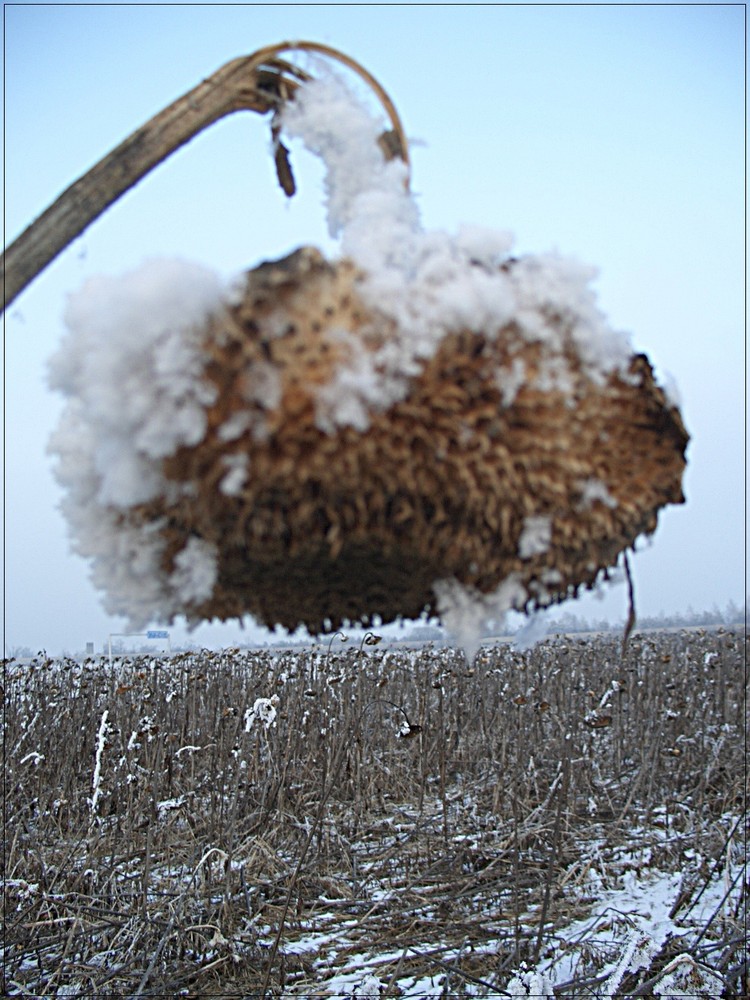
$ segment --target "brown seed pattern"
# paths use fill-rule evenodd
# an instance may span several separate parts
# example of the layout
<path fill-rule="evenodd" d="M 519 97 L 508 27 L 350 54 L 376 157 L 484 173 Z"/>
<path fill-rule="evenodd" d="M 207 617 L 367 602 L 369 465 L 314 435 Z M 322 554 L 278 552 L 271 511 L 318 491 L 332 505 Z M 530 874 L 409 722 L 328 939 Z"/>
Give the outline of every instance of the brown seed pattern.
<path fill-rule="evenodd" d="M 313 631 L 351 621 L 416 616 L 434 604 L 433 583 L 449 578 L 488 594 L 514 573 L 527 591 L 527 608 L 559 601 L 588 586 L 641 534 L 653 532 L 663 505 L 683 502 L 681 484 L 688 438 L 679 413 L 655 382 L 647 357 L 633 355 L 628 375 L 613 374 L 600 384 L 587 376 L 571 343 L 564 351 L 572 389 L 540 388 L 538 377 L 545 361 L 542 345 L 527 342 L 514 324 L 480 334 L 460 330 L 447 334 L 410 384 L 405 399 L 372 416 L 364 433 L 346 425 L 326 434 L 316 423 L 316 395 L 350 356 L 352 335 L 369 351 L 396 335 L 391 321 L 367 308 L 358 292 L 359 273 L 351 262 L 328 263 L 316 249 L 303 248 L 281 261 L 266 263 L 247 274 L 239 301 L 213 316 L 206 331 L 207 376 L 219 389 L 203 442 L 164 461 L 164 476 L 180 487 L 178 500 L 157 500 L 132 510 L 132 521 L 158 523 L 164 542 L 164 571 L 192 535 L 214 543 L 219 553 L 218 580 L 210 600 L 185 609 L 190 617 L 227 619 L 247 613 L 267 624 L 306 625 Z M 552 533 L 546 550 L 521 557 L 518 544 L 528 517 L 548 517 Z M 511 401 L 504 399 L 497 375 L 522 359 L 526 376 Z M 221 486 L 233 461 L 247 469 L 242 485 L 227 493 Z M 586 500 L 586 482 L 605 484 L 608 500 Z"/>

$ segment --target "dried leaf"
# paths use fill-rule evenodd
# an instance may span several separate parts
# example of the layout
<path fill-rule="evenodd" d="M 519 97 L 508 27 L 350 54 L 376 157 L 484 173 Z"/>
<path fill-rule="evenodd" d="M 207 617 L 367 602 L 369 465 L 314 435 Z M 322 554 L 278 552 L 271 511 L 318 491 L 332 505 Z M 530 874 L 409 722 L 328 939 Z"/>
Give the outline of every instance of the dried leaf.
<path fill-rule="evenodd" d="M 395 130 L 387 130 L 382 133 L 377 140 L 380 148 L 384 155 L 385 159 L 389 161 L 398 158 L 406 160 L 405 152 L 399 137 Z"/>
<path fill-rule="evenodd" d="M 587 717 L 584 721 L 588 726 L 594 729 L 606 728 L 612 724 L 612 716 L 608 715 L 594 715 Z"/>
<path fill-rule="evenodd" d="M 289 158 L 289 150 L 281 141 L 277 141 L 275 145 L 275 150 L 274 159 L 278 181 L 282 189 L 287 197 L 292 197 L 296 192 L 296 186 Z"/>

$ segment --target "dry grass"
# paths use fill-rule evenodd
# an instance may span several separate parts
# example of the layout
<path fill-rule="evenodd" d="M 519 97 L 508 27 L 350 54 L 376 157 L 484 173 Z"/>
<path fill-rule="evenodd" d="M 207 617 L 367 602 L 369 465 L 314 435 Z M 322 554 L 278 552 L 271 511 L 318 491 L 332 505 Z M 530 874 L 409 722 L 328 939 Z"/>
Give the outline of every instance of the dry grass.
<path fill-rule="evenodd" d="M 357 967 L 357 955 L 383 953 L 376 972 L 394 997 L 405 979 L 441 975 L 446 995 L 502 987 L 522 960 L 532 965 L 549 952 L 555 929 L 586 911 L 592 864 L 605 884 L 627 865 L 683 872 L 684 889 L 675 913 L 689 922 L 700 894 L 745 835 L 731 817 L 742 816 L 745 800 L 745 635 L 739 630 L 636 634 L 622 659 L 619 638 L 560 638 L 521 653 L 504 646 L 483 649 L 469 669 L 462 653 L 428 647 L 408 652 L 366 646 L 281 654 L 235 650 L 182 654 L 165 661 L 142 656 L 107 662 L 37 659 L 30 664 L 5 663 L 5 993 L 28 996 L 207 996 L 312 995 L 334 971 Z M 733 997 L 743 992 L 743 911 L 694 927 L 678 946 L 721 973 Z M 555 988 L 560 995 L 593 996 L 603 957 L 582 940 L 575 982 Z M 620 995 L 648 995 L 648 980 L 676 954 L 669 944 L 639 977 L 624 978 Z M 275 725 L 245 721 L 257 698 L 278 698 Z"/>

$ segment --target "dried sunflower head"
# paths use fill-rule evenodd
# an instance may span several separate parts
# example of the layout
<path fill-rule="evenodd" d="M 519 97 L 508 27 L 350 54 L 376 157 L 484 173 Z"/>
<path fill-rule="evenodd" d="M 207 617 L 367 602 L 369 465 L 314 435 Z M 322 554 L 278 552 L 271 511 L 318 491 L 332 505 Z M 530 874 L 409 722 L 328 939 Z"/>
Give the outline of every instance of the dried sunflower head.
<path fill-rule="evenodd" d="M 110 595 L 110 608 L 137 618 L 229 619 L 248 613 L 261 622 L 317 631 L 351 621 L 416 616 L 477 597 L 522 610 L 553 603 L 592 585 L 641 534 L 653 532 L 662 506 L 683 501 L 681 483 L 688 437 L 678 411 L 656 382 L 647 357 L 633 353 L 626 339 L 610 330 L 595 305 L 586 270 L 557 257 L 512 257 L 508 235 L 465 226 L 455 237 L 422 232 L 400 159 L 382 157 L 382 129 L 335 78 L 301 85 L 280 124 L 327 160 L 330 228 L 342 237 L 342 257 L 331 263 L 310 246 L 247 272 L 228 295 L 198 272 L 156 292 L 143 273 L 139 280 L 140 306 L 122 305 L 126 289 L 111 294 L 122 314 L 98 347 L 91 333 L 103 308 L 91 308 L 92 291 L 71 306 L 72 339 L 59 381 L 75 400 L 57 451 L 79 466 L 68 507 L 82 551 L 94 558 L 96 575 Z M 113 381 L 111 398 L 71 373 L 84 343 L 102 358 L 98 370 Z M 132 392 L 112 372 L 131 374 Z"/>
<path fill-rule="evenodd" d="M 530 607 L 555 602 L 594 582 L 640 534 L 653 532 L 660 507 L 682 501 L 681 481 L 687 437 L 678 412 L 655 382 L 647 358 L 635 354 L 626 368 L 593 380 L 570 347 L 566 352 L 565 383 L 550 386 L 542 376 L 544 348 L 523 338 L 512 322 L 486 332 L 458 330 L 444 336 L 435 352 L 407 382 L 401 399 L 369 413 L 366 428 L 343 422 L 332 429 L 328 396 L 342 371 L 349 372 L 353 349 L 374 359 L 397 334 L 390 319 L 364 304 L 357 287 L 362 275 L 351 262 L 328 263 L 319 252 L 306 247 L 281 261 L 268 263 L 247 274 L 239 297 L 211 313 L 201 332 L 206 384 L 205 431 L 200 441 L 182 445 L 160 462 L 164 486 L 157 497 L 121 512 L 123 522 L 160 538 L 159 574 L 173 581 L 189 540 L 199 540 L 216 561 L 211 593 L 185 601 L 181 609 L 194 618 L 233 618 L 248 612 L 261 622 L 317 630 L 347 621 L 412 617 L 436 606 L 435 585 L 450 579 L 486 595 L 513 581 L 511 606 Z M 510 397 L 508 386 L 521 365 L 524 373 Z"/>

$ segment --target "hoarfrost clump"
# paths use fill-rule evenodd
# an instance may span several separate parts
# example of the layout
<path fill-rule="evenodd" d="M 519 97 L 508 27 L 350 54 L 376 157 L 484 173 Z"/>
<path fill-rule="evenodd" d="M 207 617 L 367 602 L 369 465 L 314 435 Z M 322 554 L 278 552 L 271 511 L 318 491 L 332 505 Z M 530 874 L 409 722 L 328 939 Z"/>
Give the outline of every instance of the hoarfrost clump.
<path fill-rule="evenodd" d="M 206 430 L 206 407 L 214 400 L 215 390 L 203 377 L 202 324 L 221 299 L 222 285 L 217 275 L 205 267 L 179 260 L 152 260 L 122 277 L 94 277 L 69 299 L 65 319 L 68 331 L 49 366 L 49 383 L 69 400 L 48 448 L 56 460 L 55 476 L 66 491 L 62 504 L 70 528 L 74 550 L 92 562 L 92 582 L 106 593 L 106 610 L 125 615 L 137 629 L 153 618 L 170 619 L 186 600 L 209 597 L 215 575 L 215 561 L 207 546 L 193 539 L 179 555 L 173 575 L 165 577 L 161 569 L 163 543 L 158 534 L 160 524 L 139 526 L 124 524 L 122 514 L 135 505 L 172 493 L 161 471 L 162 460 L 180 448 L 200 442 Z"/>
<path fill-rule="evenodd" d="M 591 478 L 582 482 L 581 487 L 581 493 L 580 508 L 585 510 L 590 507 L 596 502 L 600 502 L 613 510 L 617 505 L 617 501 L 612 496 L 605 483 L 597 479 Z"/>
<path fill-rule="evenodd" d="M 474 588 L 465 586 L 454 579 L 439 581 L 434 585 L 438 611 L 445 626 L 464 650 L 468 661 L 472 662 L 479 647 L 482 631 L 488 622 L 503 623 L 508 610 L 519 610 L 524 606 L 528 595 L 516 574 L 512 574 L 491 594 L 482 594 Z"/>
<path fill-rule="evenodd" d="M 342 254 L 354 260 L 366 272 L 358 290 L 370 308 L 392 320 L 396 334 L 378 349 L 341 366 L 334 388 L 329 387 L 317 420 L 327 432 L 336 423 L 360 428 L 372 412 L 404 398 L 408 377 L 419 371 L 422 360 L 431 357 L 448 331 L 463 329 L 494 335 L 511 320 L 528 341 L 544 344 L 545 354 L 537 377 L 540 387 L 567 390 L 573 385 L 563 351 L 567 340 L 575 347 L 586 374 L 599 383 L 612 370 L 626 371 L 632 352 L 628 336 L 612 330 L 598 307 L 590 284 L 597 271 L 576 261 L 553 253 L 519 258 L 506 267 L 514 240 L 511 233 L 463 224 L 453 236 L 444 231 L 424 232 L 416 203 L 406 184 L 406 168 L 400 159 L 385 161 L 377 145 L 383 126 L 334 73 L 322 71 L 318 77 L 302 85 L 282 113 L 283 130 L 325 161 L 329 231 L 340 238 Z M 526 373 L 515 358 L 509 370 L 497 373 L 504 403 L 509 406 Z M 366 397 L 367 407 L 344 405 L 351 393 Z M 340 401 L 332 413 L 331 397 Z"/>
<path fill-rule="evenodd" d="M 206 428 L 205 406 L 214 400 L 215 391 L 202 377 L 205 361 L 201 353 L 201 323 L 220 300 L 221 286 L 217 274 L 199 265 L 176 260 L 151 260 L 125 276 L 91 278 L 79 292 L 70 297 L 65 317 L 68 334 L 49 364 L 49 383 L 73 401 L 69 422 L 90 433 L 91 463 L 96 476 L 96 501 L 121 507 L 149 500 L 160 493 L 163 485 L 157 462 L 183 445 L 192 446 L 201 440 Z"/>
<path fill-rule="evenodd" d="M 684 953 L 675 957 L 663 970 L 660 980 L 652 988 L 654 995 L 665 1000 L 678 997 L 682 1000 L 710 1000 L 725 994 L 725 984 L 720 975 L 713 970 L 696 962 L 689 954 Z"/>
<path fill-rule="evenodd" d="M 226 474 L 222 479 L 220 483 L 220 487 L 221 492 L 228 496 L 236 496 L 240 494 L 248 478 L 248 457 L 244 454 L 223 456 L 223 464 L 228 470 Z"/>
<path fill-rule="evenodd" d="M 552 523 L 550 518 L 546 516 L 531 516 L 524 519 L 523 526 L 518 545 L 518 553 L 521 559 L 529 559 L 536 555 L 542 554 L 548 550 L 551 542 L 552 532 Z"/>
<path fill-rule="evenodd" d="M 630 339 L 621 332 L 612 330 L 597 305 L 590 283 L 598 275 L 596 268 L 556 253 L 524 256 L 516 262 L 512 272 L 519 303 L 518 317 L 529 341 L 541 341 L 554 351 L 561 351 L 563 346 L 562 333 L 569 334 L 589 377 L 599 382 L 612 370 L 625 371 L 632 353 Z"/>
<path fill-rule="evenodd" d="M 370 355 L 363 347 L 357 337 L 347 331 L 334 331 L 334 335 L 346 348 L 348 356 L 347 363 L 339 369 L 336 379 L 319 387 L 317 398 L 316 420 L 318 427 L 326 433 L 334 434 L 338 426 L 345 425 L 353 427 L 356 431 L 366 432 L 369 427 L 370 413 L 382 403 L 382 385 L 373 367 Z M 393 377 L 392 387 L 396 385 L 397 378 Z"/>
<path fill-rule="evenodd" d="M 219 440 L 223 442 L 233 441 L 239 439 L 252 424 L 252 415 L 247 412 L 239 411 L 231 416 L 227 421 L 219 427 L 217 434 Z"/>
<path fill-rule="evenodd" d="M 354 988 L 353 997 L 360 998 L 367 998 L 367 1000 L 379 1000 L 384 986 L 380 979 L 372 975 L 366 975 L 364 979 Z"/>
<path fill-rule="evenodd" d="M 416 207 L 411 199 L 403 196 L 405 192 L 406 167 L 399 159 L 386 161 L 379 146 L 382 125 L 336 74 L 321 65 L 319 74 L 298 89 L 294 100 L 285 106 L 282 117 L 284 130 L 289 136 L 302 138 L 307 148 L 324 161 L 326 167 L 325 188 L 329 232 L 334 238 L 353 226 L 362 225 L 363 217 L 371 222 L 386 208 L 387 222 L 401 224 L 400 232 L 407 244 L 417 225 Z M 389 250 L 393 251 L 398 243 L 383 233 L 384 225 L 377 225 L 376 235 L 388 238 Z"/>
<path fill-rule="evenodd" d="M 545 973 L 533 970 L 528 971 L 522 963 L 521 969 L 510 981 L 507 985 L 507 995 L 518 998 L 535 998 L 535 1000 L 554 1000 L 554 993 L 553 984 Z"/>
<path fill-rule="evenodd" d="M 277 708 L 279 701 L 279 697 L 275 695 L 270 698 L 260 698 L 256 699 L 252 707 L 246 710 L 244 717 L 245 728 L 245 732 L 249 732 L 256 721 L 259 721 L 263 724 L 266 731 L 270 728 L 276 726 Z"/>
<path fill-rule="evenodd" d="M 171 587 L 178 601 L 186 603 L 197 602 L 208 598 L 212 592 L 217 574 L 217 551 L 215 545 L 198 538 L 193 537 L 175 557 L 175 569 L 169 579 Z"/>
<path fill-rule="evenodd" d="M 521 358 L 516 357 L 511 361 L 510 365 L 499 370 L 496 374 L 495 379 L 497 386 L 501 393 L 502 402 L 503 406 L 508 407 L 513 403 L 519 390 L 526 381 L 526 366 Z"/>
<path fill-rule="evenodd" d="M 186 802 L 186 796 L 183 794 L 178 797 L 174 797 L 160 801 L 156 803 L 157 814 L 159 819 L 163 820 L 167 814 L 180 808 Z"/>

